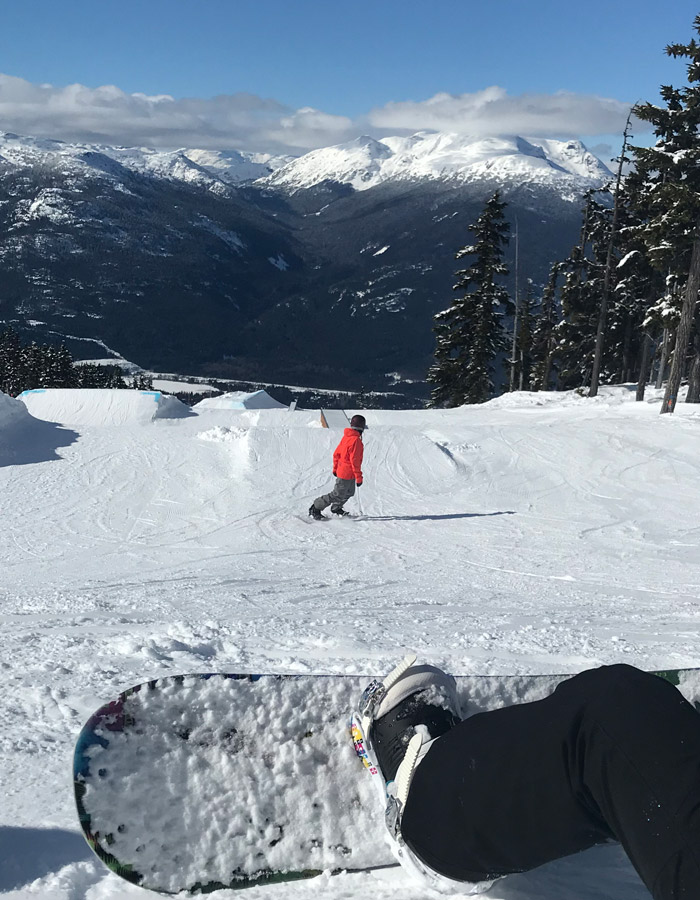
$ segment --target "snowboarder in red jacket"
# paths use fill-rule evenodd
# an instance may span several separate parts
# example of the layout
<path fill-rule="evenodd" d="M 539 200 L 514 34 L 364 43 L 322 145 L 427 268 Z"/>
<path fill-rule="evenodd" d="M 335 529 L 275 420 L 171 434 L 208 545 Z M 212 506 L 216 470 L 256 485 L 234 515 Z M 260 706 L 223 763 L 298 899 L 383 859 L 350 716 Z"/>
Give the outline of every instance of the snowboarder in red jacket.
<path fill-rule="evenodd" d="M 333 474 L 336 478 L 335 486 L 331 492 L 316 499 L 309 508 L 309 515 L 317 519 L 323 519 L 322 510 L 331 505 L 331 513 L 341 516 L 350 514 L 342 508 L 349 498 L 354 495 L 356 487 L 360 486 L 363 481 L 362 469 L 363 451 L 362 433 L 367 427 L 365 418 L 361 415 L 354 415 L 350 421 L 350 427 L 344 430 L 344 434 L 333 455 Z"/>

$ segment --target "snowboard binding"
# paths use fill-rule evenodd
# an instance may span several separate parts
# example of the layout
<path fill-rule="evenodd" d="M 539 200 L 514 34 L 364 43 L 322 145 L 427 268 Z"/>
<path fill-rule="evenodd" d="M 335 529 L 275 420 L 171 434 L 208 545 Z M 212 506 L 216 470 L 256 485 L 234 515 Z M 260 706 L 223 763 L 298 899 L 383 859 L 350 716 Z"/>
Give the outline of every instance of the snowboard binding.
<path fill-rule="evenodd" d="M 460 721 L 454 678 L 431 666 L 415 666 L 416 654 L 407 654 L 385 679 L 371 681 L 364 690 L 350 724 L 355 752 L 376 785 L 384 813 L 387 841 L 396 859 L 414 880 L 440 893 L 471 894 L 488 887 L 487 882 L 477 885 L 455 881 L 435 871 L 422 861 L 404 841 L 401 831 L 401 820 L 414 772 L 434 741 Z"/>
<path fill-rule="evenodd" d="M 400 819 L 398 801 L 391 788 L 394 780 L 387 782 L 381 768 L 371 741 L 371 732 L 376 712 L 389 690 L 415 662 L 417 656 L 412 653 L 406 655 L 396 667 L 382 680 L 375 679 L 368 684 L 360 698 L 357 711 L 353 714 L 350 725 L 352 738 L 356 754 L 373 779 L 379 794 L 381 802 L 385 805 L 385 822 L 390 835 L 394 840 L 398 840 Z"/>

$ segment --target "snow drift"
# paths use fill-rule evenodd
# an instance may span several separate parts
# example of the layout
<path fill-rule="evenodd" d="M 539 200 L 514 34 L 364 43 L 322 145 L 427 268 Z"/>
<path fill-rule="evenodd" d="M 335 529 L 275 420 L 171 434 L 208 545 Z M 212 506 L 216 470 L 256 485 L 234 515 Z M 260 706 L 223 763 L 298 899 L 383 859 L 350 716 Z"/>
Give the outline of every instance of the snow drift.
<path fill-rule="evenodd" d="M 38 389 L 23 392 L 19 397 L 34 418 L 74 426 L 95 426 L 122 425 L 132 423 L 147 423 L 160 418 L 181 418 L 191 414 L 188 407 L 175 398 L 162 394 L 158 391 L 141 391 L 114 389 Z"/>
<path fill-rule="evenodd" d="M 8 435 L 11 428 L 23 422 L 27 422 L 29 418 L 29 413 L 25 405 L 19 401 L 3 393 L 0 393 L 0 440 Z"/>

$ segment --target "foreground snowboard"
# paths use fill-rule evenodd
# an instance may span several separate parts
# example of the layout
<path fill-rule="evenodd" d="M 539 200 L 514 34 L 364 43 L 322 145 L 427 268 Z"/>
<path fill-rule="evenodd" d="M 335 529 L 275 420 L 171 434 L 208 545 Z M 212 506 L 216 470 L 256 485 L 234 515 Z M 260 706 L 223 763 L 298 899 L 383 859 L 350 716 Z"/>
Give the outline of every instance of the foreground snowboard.
<path fill-rule="evenodd" d="M 74 761 L 75 796 L 81 824 L 89 844 L 107 866 L 126 880 L 163 893 L 209 891 L 311 877 L 325 870 L 361 870 L 393 864 L 374 787 L 355 754 L 348 728 L 349 717 L 371 676 L 298 676 L 205 674 L 170 677 L 136 686 L 95 712 L 78 737 Z M 464 715 L 513 703 L 542 699 L 566 676 L 480 677 L 457 677 Z M 686 670 L 663 673 L 691 700 L 700 700 L 700 671 Z"/>

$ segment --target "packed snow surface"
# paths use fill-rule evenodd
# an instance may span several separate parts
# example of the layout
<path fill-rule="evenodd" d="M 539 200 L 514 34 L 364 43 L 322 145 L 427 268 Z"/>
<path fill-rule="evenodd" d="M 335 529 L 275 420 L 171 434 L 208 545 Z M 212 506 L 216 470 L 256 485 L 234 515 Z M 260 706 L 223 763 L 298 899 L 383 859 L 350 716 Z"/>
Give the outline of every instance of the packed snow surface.
<path fill-rule="evenodd" d="M 180 418 L 125 421 L 118 427 L 73 422 L 57 405 L 48 421 L 30 416 L 23 402 L 0 396 L 0 606 L 4 687 L 0 708 L 3 863 L 0 869 L 0 896 L 65 900 L 108 900 L 149 896 L 112 875 L 92 856 L 78 831 L 70 783 L 72 744 L 87 716 L 122 690 L 146 679 L 192 671 L 384 674 L 408 648 L 457 675 L 557 674 L 622 660 L 649 669 L 700 665 L 700 416 L 695 406 L 679 404 L 675 416 L 658 416 L 659 401 L 634 404 L 632 389 L 603 389 L 595 401 L 569 394 L 515 394 L 484 405 L 445 411 L 366 411 L 364 486 L 347 507 L 363 514 L 354 519 L 313 522 L 306 513 L 312 500 L 332 485 L 331 458 L 339 433 L 321 427 L 319 411 L 205 410 Z M 597 849 L 497 883 L 488 900 L 649 900 L 619 847 Z M 392 869 L 357 875 L 324 876 L 308 883 L 254 888 L 249 899 L 425 900 L 426 893 Z M 337 816 L 347 813 L 337 797 Z"/>

